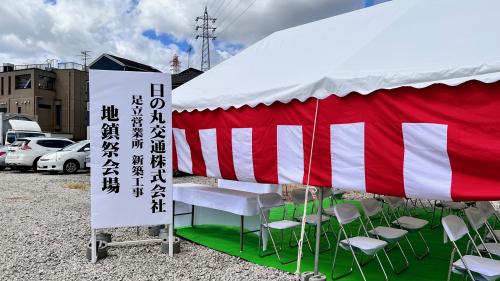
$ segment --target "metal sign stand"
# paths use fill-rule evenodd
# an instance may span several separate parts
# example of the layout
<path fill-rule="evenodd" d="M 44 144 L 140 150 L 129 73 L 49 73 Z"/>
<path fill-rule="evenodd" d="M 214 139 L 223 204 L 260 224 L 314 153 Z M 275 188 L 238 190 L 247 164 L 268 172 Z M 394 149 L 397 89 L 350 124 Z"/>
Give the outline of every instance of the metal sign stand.
<path fill-rule="evenodd" d="M 159 238 L 152 238 L 154 239 L 131 240 L 127 241 L 113 242 L 107 243 L 108 247 L 144 245 L 156 243 L 161 243 L 163 239 Z M 99 229 L 95 229 L 91 228 L 91 243 L 92 247 L 91 249 L 92 253 L 91 258 L 91 263 L 95 264 L 97 261 L 97 255 L 98 247 L 96 247 L 97 240 L 96 237 L 96 231 Z M 169 257 L 173 257 L 173 243 L 174 239 L 173 230 L 173 224 L 167 224 L 168 228 Z"/>

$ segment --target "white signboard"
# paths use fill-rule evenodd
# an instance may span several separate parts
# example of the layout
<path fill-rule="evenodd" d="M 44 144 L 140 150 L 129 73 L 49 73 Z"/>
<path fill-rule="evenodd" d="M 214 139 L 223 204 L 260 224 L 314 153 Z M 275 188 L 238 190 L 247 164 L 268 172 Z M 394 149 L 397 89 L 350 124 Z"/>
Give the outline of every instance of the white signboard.
<path fill-rule="evenodd" d="M 172 219 L 172 182 L 171 131 L 171 82 L 170 74 L 158 73 L 91 70 L 89 94 L 90 106 L 91 166 L 91 225 L 93 229 L 104 228 L 166 224 L 170 224 Z"/>

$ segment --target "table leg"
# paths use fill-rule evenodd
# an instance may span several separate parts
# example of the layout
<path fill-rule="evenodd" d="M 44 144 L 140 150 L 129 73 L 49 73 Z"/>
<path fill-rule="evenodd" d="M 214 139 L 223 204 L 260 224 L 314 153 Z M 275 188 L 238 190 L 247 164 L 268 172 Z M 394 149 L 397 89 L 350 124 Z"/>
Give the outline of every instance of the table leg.
<path fill-rule="evenodd" d="M 175 215 L 176 217 L 175 212 L 175 202 L 177 201 L 173 200 L 172 205 L 172 221 L 171 226 L 174 232 L 174 236 L 175 234 Z"/>
<path fill-rule="evenodd" d="M 195 206 L 193 205 L 192 204 L 191 213 L 191 227 L 195 226 L 194 225 L 195 210 Z"/>
<path fill-rule="evenodd" d="M 244 237 L 243 239 L 244 225 L 244 216 L 240 216 L 240 252 L 244 251 L 243 250 L 243 241 Z"/>

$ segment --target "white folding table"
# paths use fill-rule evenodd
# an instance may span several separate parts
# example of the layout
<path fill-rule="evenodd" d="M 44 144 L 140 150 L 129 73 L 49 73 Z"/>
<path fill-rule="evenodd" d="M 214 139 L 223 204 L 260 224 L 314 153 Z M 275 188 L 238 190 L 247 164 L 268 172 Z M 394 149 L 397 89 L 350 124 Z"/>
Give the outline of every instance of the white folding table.
<path fill-rule="evenodd" d="M 252 233 L 260 231 L 260 227 L 259 209 L 257 203 L 257 193 L 243 191 L 224 188 L 217 188 L 206 185 L 190 183 L 182 183 L 180 184 L 174 184 L 173 195 L 174 205 L 174 219 L 176 216 L 191 215 L 191 226 L 195 226 L 195 206 L 198 207 L 212 209 L 238 215 L 240 216 L 239 227 L 240 225 L 240 252 L 243 248 L 244 234 Z M 244 231 L 245 217 L 251 217 L 254 221 L 253 226 L 257 225 L 259 229 L 255 230 Z M 186 212 L 176 213 L 176 204 L 178 202 L 191 205 L 191 210 Z M 204 209 L 201 215 L 207 215 Z M 254 223 L 257 218 L 258 224 Z"/>

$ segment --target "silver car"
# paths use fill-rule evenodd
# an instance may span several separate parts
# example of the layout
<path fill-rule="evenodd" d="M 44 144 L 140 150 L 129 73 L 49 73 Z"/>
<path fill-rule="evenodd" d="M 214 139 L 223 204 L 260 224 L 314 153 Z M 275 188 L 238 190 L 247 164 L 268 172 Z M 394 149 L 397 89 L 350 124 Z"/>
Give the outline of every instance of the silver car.
<path fill-rule="evenodd" d="M 6 167 L 5 160 L 7 155 L 8 149 L 8 147 L 6 146 L 0 146 L 0 171 L 4 170 Z"/>

